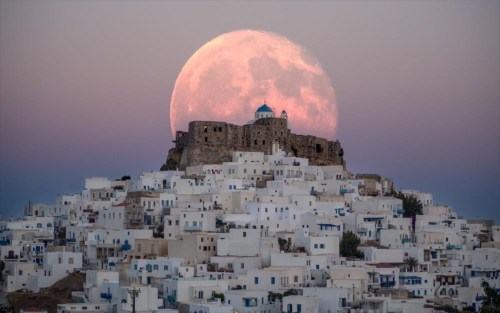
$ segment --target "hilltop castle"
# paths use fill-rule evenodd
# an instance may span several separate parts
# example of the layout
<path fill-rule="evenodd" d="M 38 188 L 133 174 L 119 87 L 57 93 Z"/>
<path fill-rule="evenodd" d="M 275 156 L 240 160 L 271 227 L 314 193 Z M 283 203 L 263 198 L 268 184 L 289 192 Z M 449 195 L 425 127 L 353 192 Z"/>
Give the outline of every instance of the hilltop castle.
<path fill-rule="evenodd" d="M 258 151 L 267 154 L 273 154 L 273 147 L 279 146 L 286 154 L 309 159 L 312 165 L 345 165 L 342 148 L 339 141 L 328 141 L 327 139 L 309 135 L 300 135 L 291 133 L 288 127 L 286 111 L 282 111 L 279 117 L 275 117 L 274 111 L 265 103 L 255 111 L 255 119 L 242 126 L 224 122 L 210 121 L 193 121 L 189 123 L 189 131 L 176 131 L 175 147 L 170 149 L 166 162 L 162 165 L 161 170 L 183 169 L 189 166 L 204 164 L 216 164 L 231 161 L 231 151 Z"/>

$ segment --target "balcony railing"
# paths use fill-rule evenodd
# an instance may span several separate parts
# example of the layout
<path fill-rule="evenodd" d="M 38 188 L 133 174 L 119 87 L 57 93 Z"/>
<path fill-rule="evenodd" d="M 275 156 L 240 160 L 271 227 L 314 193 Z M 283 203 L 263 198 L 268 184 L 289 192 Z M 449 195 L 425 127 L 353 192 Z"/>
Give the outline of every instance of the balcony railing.
<path fill-rule="evenodd" d="M 384 281 L 386 282 L 382 282 L 380 283 L 381 287 L 393 287 L 395 286 L 395 282 L 393 281 Z"/>
<path fill-rule="evenodd" d="M 101 298 L 108 300 L 111 300 L 112 298 L 112 294 L 110 293 L 101 293 Z"/>
<path fill-rule="evenodd" d="M 233 273 L 234 271 L 234 269 L 233 268 L 229 268 L 213 266 L 209 266 L 208 268 L 207 266 L 207 271 L 210 272 L 222 272 Z"/>
<path fill-rule="evenodd" d="M 202 231 L 202 226 L 184 226 L 183 230 L 186 231 Z"/>
<path fill-rule="evenodd" d="M 168 295 L 167 298 L 167 300 L 170 305 L 174 305 L 176 302 L 176 297 L 171 295 Z"/>

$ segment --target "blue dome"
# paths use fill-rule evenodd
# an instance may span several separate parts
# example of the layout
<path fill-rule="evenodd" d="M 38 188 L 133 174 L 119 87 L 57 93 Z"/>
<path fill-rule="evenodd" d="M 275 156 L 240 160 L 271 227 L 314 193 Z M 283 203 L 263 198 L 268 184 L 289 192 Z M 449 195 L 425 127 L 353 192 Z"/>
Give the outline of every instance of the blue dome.
<path fill-rule="evenodd" d="M 256 112 L 273 112 L 273 110 L 265 104 L 262 105 L 262 106 L 258 108 Z"/>

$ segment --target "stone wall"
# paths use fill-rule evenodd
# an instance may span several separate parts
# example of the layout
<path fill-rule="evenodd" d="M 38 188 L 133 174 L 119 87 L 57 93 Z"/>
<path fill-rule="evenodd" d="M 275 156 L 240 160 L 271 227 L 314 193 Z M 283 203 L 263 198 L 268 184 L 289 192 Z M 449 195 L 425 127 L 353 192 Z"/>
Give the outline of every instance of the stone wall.
<path fill-rule="evenodd" d="M 188 166 L 204 164 L 219 164 L 223 162 L 231 161 L 232 151 L 256 151 L 271 154 L 273 142 L 278 142 L 281 148 L 286 152 L 302 158 L 308 158 L 312 165 L 345 165 L 343 158 L 343 150 L 339 141 L 328 141 L 327 139 L 309 135 L 299 135 L 291 133 L 288 127 L 286 118 L 262 118 L 251 124 L 240 126 L 224 122 L 208 121 L 195 121 L 189 122 L 189 132 L 176 131 L 175 148 L 170 149 L 167 159 L 161 170 L 183 169 Z"/>

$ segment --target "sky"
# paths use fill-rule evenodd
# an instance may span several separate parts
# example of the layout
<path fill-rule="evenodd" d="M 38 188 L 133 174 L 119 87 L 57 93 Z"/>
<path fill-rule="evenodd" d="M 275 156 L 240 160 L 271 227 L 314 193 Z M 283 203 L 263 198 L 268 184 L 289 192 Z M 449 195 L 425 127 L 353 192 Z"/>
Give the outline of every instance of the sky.
<path fill-rule="evenodd" d="M 159 169 L 173 143 L 169 121 L 169 102 L 176 78 L 184 64 L 199 47 L 220 34 L 239 29 L 255 29 L 276 32 L 305 47 L 316 56 L 331 80 L 337 96 L 339 118 L 336 137 L 343 146 L 348 169 L 355 173 L 377 173 L 394 179 L 397 189 L 415 189 L 432 193 L 436 204 L 449 205 L 467 219 L 491 218 L 500 223 L 500 19 L 500 1 L 419 1 L 260 2 L 88 1 L 0 1 L 0 211 L 3 217 L 19 216 L 28 201 L 50 204 L 56 196 L 80 191 L 86 177 L 103 176 L 113 179 Z"/>

